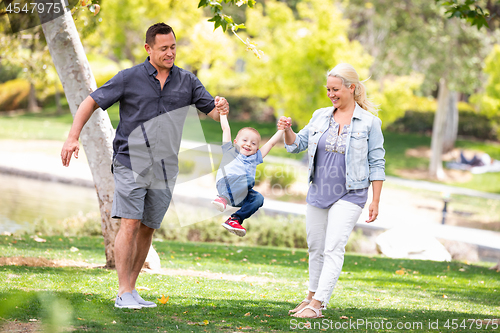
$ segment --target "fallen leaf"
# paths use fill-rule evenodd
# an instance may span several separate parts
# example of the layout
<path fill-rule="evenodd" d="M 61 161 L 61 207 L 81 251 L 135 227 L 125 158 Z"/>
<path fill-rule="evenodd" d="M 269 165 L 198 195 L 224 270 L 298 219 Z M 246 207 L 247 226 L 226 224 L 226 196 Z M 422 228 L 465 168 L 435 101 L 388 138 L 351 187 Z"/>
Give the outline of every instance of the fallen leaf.
<path fill-rule="evenodd" d="M 463 268 L 460 268 L 459 271 L 463 272 L 467 271 Z"/>
<path fill-rule="evenodd" d="M 300 261 L 302 262 L 304 262 L 308 259 L 306 258 L 301 258 Z"/>
<path fill-rule="evenodd" d="M 449 298 L 445 295 L 443 295 L 443 298 Z"/>
<path fill-rule="evenodd" d="M 29 319 L 30 322 L 36 322 L 39 320 L 37 319 Z"/>
<path fill-rule="evenodd" d="M 136 290 L 150 291 L 151 289 L 147 287 L 139 286 L 135 288 L 137 289 Z"/>
<path fill-rule="evenodd" d="M 350 319 L 346 316 L 341 316 L 340 319 Z"/>
<path fill-rule="evenodd" d="M 248 313 L 244 314 L 244 316 L 249 316 L 252 314 L 250 312 L 246 312 Z"/>
<path fill-rule="evenodd" d="M 46 239 L 41 238 L 37 236 L 35 236 L 34 239 L 35 242 L 43 243 L 46 242 Z"/>
<path fill-rule="evenodd" d="M 168 302 L 169 298 L 169 296 L 166 297 L 166 299 L 164 295 L 163 294 L 161 299 L 158 298 L 158 301 L 162 304 L 166 304 Z"/>
<path fill-rule="evenodd" d="M 71 252 L 75 252 L 79 251 L 79 249 L 75 247 L 71 247 L 70 250 Z"/>
<path fill-rule="evenodd" d="M 377 301 L 381 301 L 380 298 L 376 298 L 375 300 Z"/>
<path fill-rule="evenodd" d="M 271 315 L 265 314 L 264 315 L 264 316 L 269 317 L 271 317 Z"/>
<path fill-rule="evenodd" d="M 405 273 L 405 271 L 403 270 L 397 270 L 395 273 L 399 275 L 404 275 Z"/>

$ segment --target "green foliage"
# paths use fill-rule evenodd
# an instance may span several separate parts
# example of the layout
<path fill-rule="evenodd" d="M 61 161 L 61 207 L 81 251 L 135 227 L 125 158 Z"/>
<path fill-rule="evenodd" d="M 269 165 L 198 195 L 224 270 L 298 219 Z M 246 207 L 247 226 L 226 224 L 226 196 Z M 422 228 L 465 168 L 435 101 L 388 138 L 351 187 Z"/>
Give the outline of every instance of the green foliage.
<path fill-rule="evenodd" d="M 191 160 L 187 160 L 179 159 L 179 165 L 178 163 L 179 169 L 179 173 L 182 174 L 191 174 L 194 170 L 195 166 L 195 162 Z"/>
<path fill-rule="evenodd" d="M 199 0 L 198 8 L 202 7 L 206 7 L 210 8 L 213 17 L 208 20 L 210 22 L 214 22 L 214 31 L 219 27 L 221 27 L 224 33 L 228 29 L 231 31 L 236 31 L 239 29 L 244 29 L 246 25 L 242 24 L 236 24 L 231 16 L 229 16 L 223 13 L 223 2 L 227 4 L 234 5 L 240 7 L 244 4 L 251 8 L 255 5 L 256 1 L 254 0 Z"/>
<path fill-rule="evenodd" d="M 392 80 L 387 78 L 383 80 L 378 85 L 381 86 L 381 91 L 376 91 L 377 84 L 373 81 L 370 85 L 370 96 L 373 96 L 373 100 L 380 105 L 380 110 L 378 114 L 382 121 L 383 128 L 385 128 L 404 115 L 405 111 L 409 109 L 413 106 L 413 101 L 415 97 L 413 92 L 419 89 L 424 79 L 422 75 L 415 74 L 410 76 L 394 77 Z"/>
<path fill-rule="evenodd" d="M 257 166 L 255 181 L 256 185 L 258 185 L 263 182 L 269 181 L 271 188 L 277 188 L 284 189 L 293 184 L 296 180 L 296 178 L 293 167 L 282 165 L 271 164 L 267 163 L 264 163 Z"/>
<path fill-rule="evenodd" d="M 477 26 L 478 31 L 483 26 L 489 28 L 488 19 L 490 18 L 488 11 L 484 11 L 482 7 L 478 5 L 479 1 L 477 0 L 467 0 L 463 1 L 455 0 L 436 0 L 437 3 L 441 2 L 443 7 L 444 6 L 447 8 L 446 13 L 449 14 L 449 18 L 457 17 L 465 20 L 473 26 Z"/>
<path fill-rule="evenodd" d="M 500 124 L 498 121 L 500 117 L 500 68 L 498 65 L 500 62 L 500 45 L 495 45 L 485 61 L 484 71 L 488 78 L 483 93 L 476 94 L 471 97 L 471 102 L 477 105 L 481 113 L 492 119 L 497 119 L 497 124 Z"/>
<path fill-rule="evenodd" d="M 267 1 L 265 6 L 257 4 L 255 9 L 247 10 L 247 30 L 259 48 L 265 52 L 261 60 L 250 54 L 245 54 L 248 71 L 242 78 L 242 84 L 250 94 L 266 99 L 268 104 L 274 108 L 277 116 L 286 115 L 292 117 L 293 121 L 303 127 L 316 109 L 331 105 L 325 93 L 326 72 L 340 62 L 348 62 L 354 66 L 363 79 L 367 77 L 371 59 L 357 41 L 350 41 L 347 36 L 349 22 L 342 18 L 342 13 L 334 1 L 306 0 L 297 4 L 297 15 L 283 2 Z"/>
<path fill-rule="evenodd" d="M 16 79 L 0 84 L 0 111 L 5 111 L 23 109 L 27 107 L 28 102 L 28 98 L 30 90 L 30 84 L 27 80 L 23 79 Z"/>
<path fill-rule="evenodd" d="M 436 84 L 440 78 L 445 78 L 449 84 L 452 91 L 471 93 L 482 84 L 478 74 L 481 70 L 483 61 L 489 48 L 485 34 L 457 19 L 448 19 L 444 14 L 444 9 L 434 1 L 423 0 L 401 1 L 396 2 L 384 0 L 371 0 L 368 7 L 366 0 L 350 0 L 349 5 L 345 7 L 345 17 L 352 21 L 350 38 L 363 41 L 363 45 L 374 58 L 374 66 L 370 69 L 374 79 L 379 80 L 383 79 L 388 75 L 396 75 L 401 76 L 408 75 L 416 70 L 425 76 L 424 82 L 421 87 L 426 96 L 436 89 Z"/>
<path fill-rule="evenodd" d="M 22 68 L 19 66 L 14 66 L 10 64 L 1 64 L 0 62 L 0 84 L 18 78 L 21 72 L 22 72 Z"/>
<path fill-rule="evenodd" d="M 156 233 L 157 237 L 161 237 L 167 240 L 184 241 L 221 242 L 231 244 L 240 243 L 238 244 L 269 246 L 307 248 L 304 217 L 283 216 L 283 215 L 270 216 L 260 213 L 243 223 L 247 231 L 247 235 L 243 238 L 234 237 L 234 235 L 225 231 L 220 225 L 227 218 L 216 218 L 187 226 L 181 228 L 176 225 L 172 225 L 165 221 L 162 226 Z"/>
<path fill-rule="evenodd" d="M 464 103 L 460 103 L 459 112 L 459 116 L 458 135 L 483 140 L 496 140 L 500 138 L 500 133 L 498 128 L 493 121 L 484 115 L 472 110 L 469 104 Z M 434 111 L 417 111 L 409 110 L 404 113 L 404 116 L 398 119 L 392 124 L 388 126 L 387 130 L 403 133 L 412 133 L 429 134 L 432 132 L 435 113 Z"/>

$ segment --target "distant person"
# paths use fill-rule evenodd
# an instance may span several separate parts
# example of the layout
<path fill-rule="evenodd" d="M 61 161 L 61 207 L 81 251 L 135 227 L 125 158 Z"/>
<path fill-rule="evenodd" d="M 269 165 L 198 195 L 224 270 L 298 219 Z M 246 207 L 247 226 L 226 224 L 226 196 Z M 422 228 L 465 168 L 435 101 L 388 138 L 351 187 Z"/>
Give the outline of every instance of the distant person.
<path fill-rule="evenodd" d="M 310 187 L 307 195 L 306 220 L 306 227 L 309 256 L 309 295 L 289 313 L 296 317 L 316 318 L 323 317 L 322 312 L 328 303 L 342 269 L 346 244 L 367 200 L 370 182 L 373 188 L 373 200 L 369 207 L 369 219 L 365 222 L 374 222 L 378 215 L 382 184 L 385 179 L 385 164 L 381 120 L 374 115 L 376 108 L 367 98 L 364 85 L 359 80 L 358 74 L 350 64 L 339 64 L 328 73 L 326 89 L 333 106 L 316 110 L 308 124 L 296 134 L 291 128 L 291 118 L 281 117 L 278 123 L 279 127 L 285 127 L 285 146 L 290 153 L 297 153 L 308 149 Z"/>
<path fill-rule="evenodd" d="M 269 152 L 276 143 L 282 139 L 284 130 L 283 128 L 279 129 L 268 142 L 259 149 L 261 137 L 259 133 L 256 129 L 249 127 L 242 128 L 237 134 L 233 146 L 230 127 L 226 116 L 221 114 L 220 121 L 223 134 L 223 143 L 222 147 L 223 155 L 216 179 L 216 185 L 218 193 L 218 197 L 212 201 L 213 205 L 222 212 L 225 210 L 227 205 L 241 208 L 231 215 L 227 221 L 221 225 L 227 230 L 241 237 L 246 236 L 246 230 L 242 225 L 244 220 L 248 218 L 252 215 L 263 205 L 264 197 L 258 192 L 253 189 L 255 182 L 256 168 L 258 164 L 263 163 L 263 159 Z"/>
<path fill-rule="evenodd" d="M 178 171 L 178 155 L 183 126 L 188 106 L 194 104 L 199 110 L 219 122 L 219 115 L 228 114 L 229 106 L 225 98 L 211 96 L 194 74 L 175 66 L 176 50 L 176 37 L 171 27 L 163 23 L 157 23 L 147 29 L 145 48 L 149 55 L 143 63 L 120 72 L 104 85 L 89 95 L 79 107 L 69 134 L 61 153 L 63 166 L 68 166 L 73 152 L 78 158 L 80 132 L 94 111 L 98 108 L 107 109 L 116 102 L 120 102 L 120 118 L 113 144 L 113 166 L 115 189 L 111 216 L 121 219 L 121 225 L 115 240 L 115 258 L 119 287 L 115 305 L 119 308 L 139 309 L 143 307 L 156 307 L 155 303 L 146 301 L 140 297 L 136 289 L 136 281 L 147 256 L 155 229 L 159 228 L 171 201 L 173 187 Z"/>

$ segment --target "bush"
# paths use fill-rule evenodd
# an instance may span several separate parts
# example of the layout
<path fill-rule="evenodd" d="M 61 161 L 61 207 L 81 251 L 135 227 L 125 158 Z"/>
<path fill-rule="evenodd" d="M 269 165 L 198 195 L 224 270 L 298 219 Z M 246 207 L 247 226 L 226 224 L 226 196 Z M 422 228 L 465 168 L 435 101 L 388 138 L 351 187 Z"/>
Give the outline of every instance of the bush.
<path fill-rule="evenodd" d="M 155 237 L 167 240 L 202 242 L 218 242 L 228 244 L 236 244 L 300 248 L 307 248 L 305 216 L 279 215 L 268 216 L 261 212 L 244 222 L 247 229 L 247 234 L 244 238 L 237 237 L 223 229 L 220 224 L 224 218 L 219 217 L 182 227 L 175 223 L 171 223 L 169 219 L 165 218 L 160 229 L 155 232 Z M 85 215 L 81 213 L 63 220 L 56 224 L 50 223 L 45 219 L 35 219 L 33 229 L 28 232 L 46 236 L 63 235 L 67 237 L 74 236 L 102 236 L 101 225 L 101 218 L 99 212 L 92 212 Z M 357 231 L 352 234 L 346 247 L 347 252 L 361 249 L 360 242 L 366 242 L 366 237 L 363 236 L 361 231 Z"/>
<path fill-rule="evenodd" d="M 255 180 L 255 184 L 258 185 L 262 182 L 269 180 L 271 187 L 276 186 L 280 186 L 282 189 L 294 183 L 296 179 L 296 177 L 294 173 L 294 169 L 288 166 L 284 165 L 280 165 L 260 164 L 257 168 Z"/>
<path fill-rule="evenodd" d="M 22 109 L 26 108 L 28 104 L 28 100 L 30 89 L 30 84 L 27 80 L 21 79 L 15 79 L 2 84 L 0 84 L 0 111 L 6 111 Z"/>
<path fill-rule="evenodd" d="M 187 160 L 179 159 L 179 164 L 178 162 L 179 169 L 179 173 L 182 174 L 191 174 L 193 171 L 195 167 L 195 162 L 191 160 Z"/>
<path fill-rule="evenodd" d="M 495 121 L 482 114 L 476 112 L 467 103 L 459 103 L 459 116 L 458 135 L 462 136 L 473 137 L 482 140 L 498 140 L 500 133 L 499 128 L 495 125 Z M 394 123 L 387 127 L 389 131 L 401 133 L 411 133 L 430 134 L 432 131 L 435 111 L 418 111 L 408 110 L 403 117 L 398 119 Z"/>

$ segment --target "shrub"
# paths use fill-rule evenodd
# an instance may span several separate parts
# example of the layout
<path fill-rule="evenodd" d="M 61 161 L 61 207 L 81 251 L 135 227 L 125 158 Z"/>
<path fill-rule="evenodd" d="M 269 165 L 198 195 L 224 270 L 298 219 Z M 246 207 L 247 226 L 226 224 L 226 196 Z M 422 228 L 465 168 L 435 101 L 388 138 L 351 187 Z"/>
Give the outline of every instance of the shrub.
<path fill-rule="evenodd" d="M 30 89 L 30 84 L 27 80 L 21 79 L 15 79 L 2 84 L 0 84 L 0 111 L 7 111 L 21 109 L 26 108 L 28 104 L 28 100 Z"/>
<path fill-rule="evenodd" d="M 195 162 L 191 160 L 187 160 L 179 159 L 178 163 L 179 169 L 179 173 L 182 174 L 191 174 L 194 170 L 195 166 Z"/>
<path fill-rule="evenodd" d="M 474 111 L 471 106 L 465 103 L 459 103 L 459 114 L 458 135 L 472 137 L 482 140 L 497 140 L 500 134 L 499 129 L 496 125 L 495 121 L 489 118 L 485 115 Z M 432 131 L 435 111 L 418 111 L 408 110 L 403 117 L 397 120 L 386 128 L 390 131 L 402 133 L 411 133 L 430 134 Z"/>
<path fill-rule="evenodd" d="M 276 186 L 280 186 L 282 189 L 294 183 L 296 179 L 296 177 L 294 173 L 294 169 L 288 166 L 284 165 L 280 165 L 260 164 L 257 168 L 255 180 L 256 185 L 258 185 L 262 182 L 269 180 L 271 187 Z"/>

